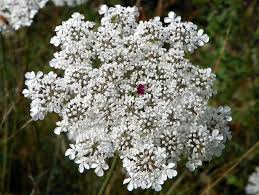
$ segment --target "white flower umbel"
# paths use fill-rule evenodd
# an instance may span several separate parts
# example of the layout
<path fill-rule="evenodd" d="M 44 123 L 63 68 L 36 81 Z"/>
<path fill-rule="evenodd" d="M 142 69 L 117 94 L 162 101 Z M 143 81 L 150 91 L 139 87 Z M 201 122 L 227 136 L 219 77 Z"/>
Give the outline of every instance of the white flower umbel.
<path fill-rule="evenodd" d="M 138 21 L 138 12 L 136 7 L 123 7 L 119 5 L 109 8 L 103 4 L 98 12 L 103 15 L 99 26 L 92 22 L 84 21 L 84 16 L 75 12 L 70 19 L 56 27 L 56 35 L 50 41 L 55 46 L 59 46 L 61 50 L 55 53 L 49 65 L 55 69 L 63 70 L 64 76 L 60 77 L 53 72 L 46 74 L 30 72 L 26 74 L 26 81 L 27 89 L 23 90 L 24 95 L 32 100 L 31 107 L 31 115 L 34 120 L 42 119 L 50 112 L 54 112 L 61 116 L 54 133 L 59 134 L 64 131 L 72 142 L 66 154 L 78 164 L 80 172 L 93 168 L 98 176 L 102 176 L 108 168 L 107 159 L 117 153 L 123 162 L 123 166 L 126 171 L 126 178 L 123 182 L 128 185 L 128 190 L 152 188 L 159 191 L 165 181 L 177 175 L 176 167 L 178 160 L 187 159 L 186 165 L 192 172 L 205 161 L 211 160 L 213 156 L 219 156 L 223 149 L 226 141 L 231 138 L 228 123 L 231 119 L 229 107 L 212 108 L 208 106 L 208 99 L 216 92 L 212 89 L 215 77 L 210 68 L 202 69 L 192 64 L 185 56 L 186 52 L 191 52 L 208 41 L 209 37 L 190 22 L 181 22 L 181 18 L 177 16 L 171 11 L 165 19 L 166 26 L 158 16 L 148 21 Z"/>
<path fill-rule="evenodd" d="M 40 8 L 44 7 L 48 0 L 1 0 L 0 3 L 0 33 L 6 32 L 10 30 L 17 30 L 22 27 L 25 26 L 30 26 L 32 22 L 34 17 L 39 10 Z"/>
<path fill-rule="evenodd" d="M 257 167 L 255 171 L 256 172 L 254 172 L 249 176 L 248 183 L 245 189 L 246 193 L 246 194 L 253 195 L 259 195 L 259 167 Z"/>
<path fill-rule="evenodd" d="M 65 6 L 65 5 L 69 6 L 73 6 L 80 5 L 87 2 L 89 0 L 50 0 L 57 6 Z"/>

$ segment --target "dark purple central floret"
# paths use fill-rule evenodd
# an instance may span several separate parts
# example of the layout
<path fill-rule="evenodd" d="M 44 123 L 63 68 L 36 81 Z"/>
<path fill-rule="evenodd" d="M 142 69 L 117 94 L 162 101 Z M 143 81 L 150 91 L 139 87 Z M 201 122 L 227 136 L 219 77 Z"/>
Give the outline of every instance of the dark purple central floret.
<path fill-rule="evenodd" d="M 140 95 L 144 95 L 145 91 L 145 86 L 143 84 L 139 84 L 137 87 L 137 93 Z"/>

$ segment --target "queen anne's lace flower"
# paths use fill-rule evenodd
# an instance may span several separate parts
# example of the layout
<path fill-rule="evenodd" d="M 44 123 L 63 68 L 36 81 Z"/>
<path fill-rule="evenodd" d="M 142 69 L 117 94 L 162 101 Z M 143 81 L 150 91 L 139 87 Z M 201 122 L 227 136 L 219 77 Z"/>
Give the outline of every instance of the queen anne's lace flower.
<path fill-rule="evenodd" d="M 0 3 L 0 33 L 8 31 L 12 29 L 14 30 L 18 30 L 20 28 L 24 26 L 30 26 L 32 22 L 34 17 L 39 10 L 40 8 L 44 7 L 48 0 L 1 0 Z"/>
<path fill-rule="evenodd" d="M 192 172 L 205 161 L 209 161 L 214 156 L 220 155 L 226 141 L 231 138 L 227 124 L 231 119 L 229 107 L 212 108 L 207 105 L 210 97 L 215 93 L 212 87 L 215 77 L 210 68 L 202 69 L 195 66 L 185 57 L 185 53 L 190 52 L 207 42 L 210 38 L 190 22 L 181 22 L 181 18 L 177 16 L 172 12 L 165 19 L 165 26 L 158 16 L 148 21 L 136 21 L 139 14 L 135 7 L 127 7 L 117 6 L 109 8 L 105 5 L 100 8 L 99 13 L 103 15 L 99 26 L 92 22 L 84 21 L 84 16 L 75 12 L 70 19 L 56 27 L 56 35 L 51 40 L 52 44 L 61 48 L 50 62 L 50 66 L 56 69 L 63 70 L 65 76 L 61 77 L 53 72 L 46 74 L 30 72 L 26 74 L 26 81 L 27 89 L 23 90 L 24 95 L 32 100 L 31 107 L 31 115 L 34 120 L 42 119 L 50 112 L 58 113 L 61 119 L 58 123 L 54 133 L 66 132 L 72 143 L 65 155 L 74 160 L 79 166 L 80 172 L 93 168 L 98 176 L 102 176 L 109 167 L 105 160 L 117 153 L 122 160 L 126 173 L 126 177 L 124 181 L 130 191 L 136 188 L 153 188 L 157 191 L 161 190 L 164 181 L 177 175 L 176 168 L 177 162 L 182 159 L 187 159 L 186 165 Z"/>
<path fill-rule="evenodd" d="M 257 195 L 259 195 L 259 167 L 257 167 L 255 172 L 254 172 L 249 176 L 248 183 L 245 190 L 246 190 L 246 194 Z"/>
<path fill-rule="evenodd" d="M 57 6 L 65 6 L 63 5 L 74 6 L 79 5 L 87 2 L 89 0 L 50 0 Z"/>

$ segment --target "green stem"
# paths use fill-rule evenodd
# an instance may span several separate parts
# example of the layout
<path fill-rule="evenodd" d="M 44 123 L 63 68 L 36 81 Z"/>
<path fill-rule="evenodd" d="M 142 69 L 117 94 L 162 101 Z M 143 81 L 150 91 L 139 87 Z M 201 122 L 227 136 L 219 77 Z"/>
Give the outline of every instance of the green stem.
<path fill-rule="evenodd" d="M 60 146 L 60 140 L 61 138 L 59 137 L 56 142 L 55 151 L 53 158 L 52 168 L 51 168 L 49 176 L 47 180 L 46 194 L 50 194 L 50 190 L 51 190 L 50 188 L 52 179 L 53 179 L 55 169 L 57 162 L 59 152 Z"/>
<path fill-rule="evenodd" d="M 6 84 L 5 73 L 6 64 L 5 63 L 5 41 L 3 36 L 0 32 L 1 50 L 1 76 L 3 80 L 1 81 L 2 85 L 2 88 L 0 93 L 3 93 L 4 100 L 3 113 L 7 112 L 6 111 L 6 106 L 8 103 L 6 99 L 6 95 L 4 95 L 7 88 Z M 2 173 L 1 180 L 2 180 L 1 184 L 1 188 L 4 192 L 5 181 L 5 179 L 7 164 L 7 152 L 8 148 L 7 144 L 9 144 L 6 142 L 3 147 L 2 166 Z M 3 135 L 3 140 L 6 140 L 8 136 L 7 123 L 5 123 L 5 125 L 3 127 L 4 130 Z"/>
<path fill-rule="evenodd" d="M 98 195 L 103 195 L 104 191 L 105 191 L 106 187 L 108 184 L 114 170 L 117 163 L 118 157 L 118 155 L 115 155 L 115 156 L 112 163 L 111 167 L 105 179 L 105 180 L 102 185 L 98 193 Z"/>
<path fill-rule="evenodd" d="M 166 194 L 166 195 L 170 195 L 173 194 L 175 188 L 177 187 L 187 174 L 187 171 L 186 171 L 179 177 L 178 178 L 174 183 L 169 189 Z"/>

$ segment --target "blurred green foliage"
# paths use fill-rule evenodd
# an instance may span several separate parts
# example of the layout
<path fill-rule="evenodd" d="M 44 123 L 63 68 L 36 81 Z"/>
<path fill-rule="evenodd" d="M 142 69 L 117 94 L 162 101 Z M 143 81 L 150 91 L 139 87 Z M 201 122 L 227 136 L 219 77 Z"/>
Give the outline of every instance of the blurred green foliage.
<path fill-rule="evenodd" d="M 259 2 L 255 0 L 162 0 L 155 1 L 145 0 L 135 2 L 118 0 L 103 1 L 99 0 L 90 1 L 86 4 L 72 8 L 64 7 L 55 7 L 50 3 L 38 14 L 33 25 L 29 28 L 25 28 L 11 35 L 1 36 L 0 49 L 0 66 L 1 70 L 0 87 L 0 194 L 66 194 L 70 195 L 77 194 L 97 194 L 106 177 L 99 178 L 92 172 L 81 174 L 77 171 L 77 166 L 71 161 L 63 156 L 67 146 L 66 138 L 62 136 L 57 137 L 53 132 L 57 118 L 54 114 L 49 116 L 43 121 L 31 122 L 29 114 L 29 102 L 22 97 L 21 92 L 24 86 L 24 72 L 42 70 L 46 72 L 51 70 L 48 64 L 55 50 L 49 43 L 50 38 L 54 35 L 54 28 L 76 11 L 83 13 L 87 19 L 97 22 L 100 18 L 97 11 L 99 6 L 104 3 L 111 5 L 119 4 L 131 6 L 135 4 L 141 8 L 141 19 L 145 20 L 156 15 L 165 16 L 169 11 L 173 10 L 185 20 L 192 21 L 200 27 L 205 29 L 211 39 L 207 45 L 189 56 L 193 63 L 203 67 L 212 67 L 217 76 L 216 86 L 218 93 L 211 102 L 212 105 L 229 105 L 233 112 L 233 120 L 231 127 L 233 134 L 232 141 L 228 143 L 222 156 L 214 159 L 193 173 L 186 172 L 184 167 L 179 167 L 179 176 L 175 179 L 166 182 L 160 194 L 200 194 L 206 190 L 207 194 L 244 194 L 244 190 L 248 177 L 259 164 L 259 147 L 254 147 L 259 139 L 259 18 Z M 146 191 L 136 190 L 130 193 L 126 189 L 122 184 L 124 176 L 119 162 L 116 166 L 106 187 L 105 194 L 159 194 L 151 190 Z"/>

